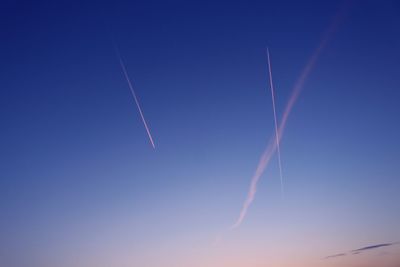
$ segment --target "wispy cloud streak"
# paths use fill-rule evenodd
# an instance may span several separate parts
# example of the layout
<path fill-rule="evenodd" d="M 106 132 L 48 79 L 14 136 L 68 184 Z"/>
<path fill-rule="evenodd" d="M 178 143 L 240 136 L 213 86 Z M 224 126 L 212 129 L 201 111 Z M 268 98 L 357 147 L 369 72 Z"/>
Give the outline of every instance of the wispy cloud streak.
<path fill-rule="evenodd" d="M 384 247 L 395 245 L 397 243 L 387 243 L 383 244 L 379 244 L 365 247 L 350 251 L 353 252 L 361 252 L 366 250 L 370 250 L 379 248 Z"/>
<path fill-rule="evenodd" d="M 328 256 L 323 259 L 328 259 L 343 256 L 350 255 L 354 255 L 362 253 L 365 251 L 377 249 L 379 248 L 392 246 L 400 244 L 398 243 L 400 242 L 395 242 L 393 243 L 385 243 L 373 245 L 368 246 L 353 250 L 352 250 L 348 252 L 350 254 L 344 253 L 342 253 L 329 256 Z"/>
<path fill-rule="evenodd" d="M 345 253 L 341 253 L 339 254 L 331 255 L 324 258 L 324 259 L 328 259 L 333 258 L 342 257 L 348 255 Z"/>
<path fill-rule="evenodd" d="M 305 82 L 316 63 L 321 53 L 332 37 L 343 17 L 345 9 L 344 8 L 334 19 L 329 27 L 324 34 L 319 44 L 311 56 L 294 85 L 291 95 L 284 110 L 278 131 L 272 139 L 269 142 L 260 159 L 255 172 L 251 180 L 250 187 L 246 198 L 244 202 L 238 218 L 234 224 L 230 228 L 231 230 L 236 228 L 241 225 L 247 213 L 248 208 L 254 200 L 257 189 L 257 185 L 261 177 L 269 163 L 277 147 L 277 142 L 274 140 L 281 140 L 289 115 L 303 88 Z"/>
<path fill-rule="evenodd" d="M 115 50 L 121 67 L 129 87 L 137 107 L 143 123 L 147 133 L 148 137 L 153 148 L 154 149 L 155 149 L 155 145 L 149 128 L 145 119 L 143 112 L 139 103 L 138 98 L 133 87 L 128 74 L 126 68 L 119 51 L 117 46 L 115 44 Z"/>

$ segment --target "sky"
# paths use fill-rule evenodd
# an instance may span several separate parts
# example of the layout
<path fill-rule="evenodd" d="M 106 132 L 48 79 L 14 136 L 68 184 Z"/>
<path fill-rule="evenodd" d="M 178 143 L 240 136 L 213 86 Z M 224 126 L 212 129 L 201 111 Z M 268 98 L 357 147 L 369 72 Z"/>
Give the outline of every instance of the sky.
<path fill-rule="evenodd" d="M 0 13 L 0 122 L 0 265 L 11 267 L 101 267 L 105 266 L 191 267 L 335 267 L 344 266 L 367 267 L 398 267 L 400 263 L 400 163 L 400 49 L 400 4 L 396 0 L 378 1 L 107 1 L 19 1 L 4 0 Z M 301 92 L 290 113 L 280 143 L 284 188 L 282 196 L 277 157 L 275 153 L 259 180 L 256 195 L 240 226 L 231 229 L 239 215 L 261 156 L 275 132 L 267 63 L 267 46 L 270 51 L 277 118 L 279 123 L 297 80 L 329 31 L 329 37 L 307 76 Z M 154 142 L 153 148 L 115 50 L 116 44 Z M 336 20 L 334 31 L 328 30 Z"/>

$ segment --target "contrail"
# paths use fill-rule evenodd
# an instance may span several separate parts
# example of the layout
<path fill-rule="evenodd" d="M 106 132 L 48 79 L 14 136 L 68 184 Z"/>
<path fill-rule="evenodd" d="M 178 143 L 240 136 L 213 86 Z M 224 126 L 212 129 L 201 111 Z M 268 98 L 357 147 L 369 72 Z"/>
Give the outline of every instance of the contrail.
<path fill-rule="evenodd" d="M 121 67 L 129 87 L 136 104 L 146 131 L 153 149 L 155 149 L 155 145 L 151 134 L 148 126 L 145 119 L 141 108 L 137 97 L 129 77 L 124 63 L 122 59 L 117 46 L 115 44 L 115 50 Z"/>
<path fill-rule="evenodd" d="M 272 73 L 270 58 L 269 48 L 267 48 L 268 69 L 269 73 L 269 79 L 271 92 L 272 102 L 274 120 L 275 132 L 276 141 L 276 145 L 278 157 L 278 161 L 280 177 L 281 188 L 281 192 L 282 198 L 284 195 L 283 175 L 282 172 L 281 156 L 280 149 L 280 142 L 278 132 L 278 126 L 276 112 L 274 86 L 273 84 Z"/>
<path fill-rule="evenodd" d="M 244 202 L 238 218 L 234 224 L 229 228 L 232 230 L 240 226 L 246 215 L 248 209 L 255 197 L 258 182 L 261 176 L 264 172 L 279 143 L 274 140 L 281 140 L 282 135 L 286 125 L 288 117 L 304 86 L 306 80 L 314 66 L 319 56 L 329 41 L 336 30 L 344 15 L 348 8 L 343 8 L 339 14 L 335 17 L 330 26 L 324 34 L 321 41 L 318 46 L 314 51 L 294 85 L 292 92 L 284 111 L 276 136 L 278 138 L 271 138 L 259 161 L 255 172 L 251 180 L 250 187 L 246 198 Z"/>
<path fill-rule="evenodd" d="M 240 212 L 239 218 L 237 220 L 230 228 L 232 230 L 236 228 L 241 224 L 245 217 L 247 213 L 248 207 L 250 206 L 254 199 L 256 193 L 257 187 L 258 182 L 260 178 L 268 164 L 276 148 L 276 143 L 274 138 L 272 138 L 269 143 L 267 147 L 263 153 L 259 161 L 256 171 L 251 180 L 250 188 L 246 199 L 244 203 Z"/>

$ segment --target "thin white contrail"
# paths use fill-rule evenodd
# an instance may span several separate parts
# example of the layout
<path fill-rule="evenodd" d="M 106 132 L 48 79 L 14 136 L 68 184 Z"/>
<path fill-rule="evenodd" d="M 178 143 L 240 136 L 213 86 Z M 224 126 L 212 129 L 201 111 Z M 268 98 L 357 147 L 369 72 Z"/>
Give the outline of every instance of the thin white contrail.
<path fill-rule="evenodd" d="M 304 84 L 321 53 L 328 43 L 333 35 L 347 10 L 346 8 L 336 16 L 329 27 L 324 34 L 319 44 L 312 54 L 294 85 L 291 95 L 285 107 L 282 118 L 280 122 L 277 136 L 280 141 L 287 122 L 287 120 L 289 115 L 304 86 Z M 277 143 L 275 138 L 271 138 L 259 161 L 255 172 L 251 180 L 250 187 L 246 198 L 244 202 L 238 218 L 234 224 L 229 228 L 232 230 L 240 226 L 246 216 L 248 208 L 254 200 L 257 189 L 257 184 L 269 163 L 269 162 L 277 148 Z"/>
<path fill-rule="evenodd" d="M 122 59 L 118 49 L 116 45 L 115 47 L 116 53 L 121 67 L 123 72 L 126 79 L 131 92 L 136 104 L 146 131 L 153 149 L 155 149 L 155 145 L 151 134 L 148 126 L 145 119 L 141 108 L 137 97 L 129 77 L 124 63 Z"/>
<path fill-rule="evenodd" d="M 278 133 L 278 125 L 276 113 L 275 96 L 275 91 L 273 83 L 272 74 L 272 70 L 271 66 L 269 48 L 267 48 L 268 69 L 269 73 L 269 80 L 271 92 L 272 102 L 274 120 L 275 130 L 276 144 L 278 160 L 280 178 L 281 188 L 281 192 L 282 198 L 284 195 L 284 187 L 283 180 L 282 165 L 281 161 L 280 144 L 280 137 Z"/>

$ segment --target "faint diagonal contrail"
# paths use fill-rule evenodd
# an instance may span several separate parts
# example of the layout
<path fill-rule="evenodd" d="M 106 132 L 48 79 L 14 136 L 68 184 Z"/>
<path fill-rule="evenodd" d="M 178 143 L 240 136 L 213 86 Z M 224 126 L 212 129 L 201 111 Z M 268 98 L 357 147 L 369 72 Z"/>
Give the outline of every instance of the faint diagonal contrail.
<path fill-rule="evenodd" d="M 309 59 L 295 83 L 290 97 L 287 103 L 278 129 L 277 138 L 271 138 L 259 161 L 255 172 L 251 180 L 250 187 L 246 198 L 244 202 L 238 218 L 234 224 L 229 228 L 232 230 L 240 226 L 246 215 L 248 209 L 255 197 L 258 181 L 268 165 L 271 158 L 277 148 L 277 144 L 276 140 L 281 140 L 282 135 L 286 125 L 288 117 L 304 86 L 306 80 L 314 66 L 319 56 L 333 35 L 348 9 L 346 4 L 339 14 L 337 14 L 327 30 L 325 32 L 319 44 Z"/>
<path fill-rule="evenodd" d="M 274 119 L 275 133 L 276 145 L 278 160 L 280 178 L 281 188 L 281 192 L 282 198 L 284 195 L 284 187 L 283 180 L 282 165 L 281 161 L 280 144 L 280 138 L 278 132 L 278 125 L 276 113 L 275 96 L 275 91 L 273 83 L 272 72 L 270 57 L 269 48 L 267 48 L 267 56 L 268 64 L 269 80 L 271 93 L 272 101 L 273 113 Z"/>
<path fill-rule="evenodd" d="M 134 90 L 131 82 L 127 72 L 126 68 L 119 51 L 118 47 L 115 45 L 114 44 L 117 56 L 121 67 L 129 87 L 133 97 L 136 104 L 146 131 L 153 149 L 155 149 L 155 145 L 151 134 L 148 126 L 144 117 L 141 107 L 139 103 L 138 98 Z"/>

